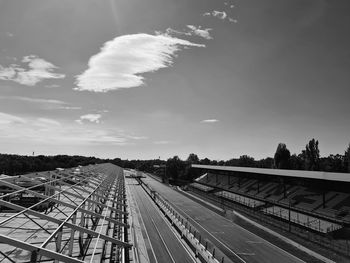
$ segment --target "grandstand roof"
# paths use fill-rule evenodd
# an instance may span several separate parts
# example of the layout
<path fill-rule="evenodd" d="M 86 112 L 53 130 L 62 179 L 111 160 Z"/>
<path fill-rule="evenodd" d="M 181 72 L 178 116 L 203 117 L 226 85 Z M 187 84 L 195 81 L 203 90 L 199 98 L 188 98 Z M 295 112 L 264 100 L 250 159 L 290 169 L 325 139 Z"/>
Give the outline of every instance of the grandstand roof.
<path fill-rule="evenodd" d="M 315 171 L 290 170 L 275 169 L 259 168 L 238 167 L 230 166 L 202 165 L 193 164 L 191 168 L 198 168 L 210 170 L 230 171 L 235 172 L 240 172 L 269 175 L 282 176 L 294 177 L 303 178 L 316 179 L 345 182 L 350 182 L 350 173 L 335 173 Z"/>

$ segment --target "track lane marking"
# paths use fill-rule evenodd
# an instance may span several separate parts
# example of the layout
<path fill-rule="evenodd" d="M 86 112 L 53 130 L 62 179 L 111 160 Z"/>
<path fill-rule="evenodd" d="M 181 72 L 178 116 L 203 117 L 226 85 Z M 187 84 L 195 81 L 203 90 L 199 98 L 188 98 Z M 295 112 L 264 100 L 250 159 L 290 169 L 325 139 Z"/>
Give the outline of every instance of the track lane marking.
<path fill-rule="evenodd" d="M 172 205 L 176 207 L 178 209 L 184 213 L 187 217 L 192 219 L 196 224 L 206 232 L 212 237 L 219 243 L 222 245 L 229 251 L 238 258 L 241 262 L 246 263 L 248 263 L 247 262 L 231 249 L 224 243 L 218 239 L 202 226 L 196 221 L 191 218 L 185 211 L 181 209 L 176 205 L 173 202 Z"/>
<path fill-rule="evenodd" d="M 143 219 L 141 215 L 141 212 L 138 206 L 137 202 L 136 201 L 138 211 L 140 216 L 139 218 L 140 218 L 144 227 L 145 233 L 147 235 L 148 243 L 150 246 L 151 250 L 153 254 L 154 260 L 155 258 L 156 263 L 158 263 L 158 261 L 152 245 L 151 240 L 148 233 L 146 226 Z M 135 190 L 134 188 L 133 191 L 130 192 L 136 191 Z M 130 193 L 133 195 L 134 195 L 134 193 Z"/>
<path fill-rule="evenodd" d="M 141 192 L 137 191 L 137 194 L 149 216 L 150 219 L 158 235 L 168 254 L 173 263 L 177 263 L 176 262 L 173 257 L 161 234 L 152 217 L 149 209 L 147 205 L 145 205 L 144 200 L 140 195 L 140 193 Z M 145 192 L 145 195 L 147 199 L 149 198 L 147 194 Z M 153 202 L 150 200 L 151 206 Z M 143 191 L 145 190 L 141 187 Z M 162 217 L 161 219 L 163 219 Z"/>
<path fill-rule="evenodd" d="M 232 223 L 230 224 L 240 228 L 254 236 L 263 241 L 263 244 L 266 243 L 266 245 L 269 245 L 286 254 L 302 263 L 307 263 L 307 262 L 290 253 L 266 240 L 250 231 L 233 222 L 226 218 L 222 216 L 220 216 L 220 217 L 228 222 Z M 179 191 L 175 191 L 174 189 L 174 192 L 178 193 L 190 200 L 204 207 L 204 206 L 199 203 L 196 202 L 189 198 L 185 195 L 181 194 Z M 219 216 L 218 214 L 207 208 L 205 208 L 209 211 L 218 216 Z M 188 214 L 181 209 L 186 215 Z M 206 202 L 205 200 L 201 199 L 202 201 Z M 199 223 L 195 221 L 198 225 L 200 225 Z M 172 204 L 173 204 L 176 206 L 173 202 Z M 189 218 L 191 218 L 190 215 Z M 170 186 L 169 188 L 171 189 Z M 202 225 L 201 227 L 203 228 Z"/>
<path fill-rule="evenodd" d="M 186 251 L 192 260 L 192 261 L 196 263 L 198 262 L 194 256 L 191 254 L 193 253 L 188 246 L 187 248 L 184 243 L 179 236 L 179 235 L 170 224 L 170 223 L 166 218 L 166 217 L 160 210 L 157 206 L 149 196 L 147 193 L 147 197 L 152 200 L 150 200 L 152 204 L 168 227 L 174 235 L 178 241 L 183 247 Z M 144 188 L 143 189 L 146 193 L 146 191 Z"/>

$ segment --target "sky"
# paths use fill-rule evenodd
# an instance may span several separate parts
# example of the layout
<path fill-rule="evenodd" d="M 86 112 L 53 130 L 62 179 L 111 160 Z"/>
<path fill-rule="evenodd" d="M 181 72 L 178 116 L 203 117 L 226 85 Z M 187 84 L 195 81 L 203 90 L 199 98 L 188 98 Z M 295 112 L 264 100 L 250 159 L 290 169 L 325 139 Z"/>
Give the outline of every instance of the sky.
<path fill-rule="evenodd" d="M 300 153 L 311 138 L 319 140 L 320 155 L 343 154 L 350 142 L 349 100 L 350 96 L 350 2 L 346 0 L 265 0 L 87 0 L 0 0 L 0 152 L 28 155 L 74 154 L 107 158 L 151 159 L 160 157 L 164 159 L 177 155 L 184 160 L 191 153 L 217 160 L 236 158 L 246 154 L 257 159 L 274 156 L 278 143 L 285 143 L 292 153 Z"/>

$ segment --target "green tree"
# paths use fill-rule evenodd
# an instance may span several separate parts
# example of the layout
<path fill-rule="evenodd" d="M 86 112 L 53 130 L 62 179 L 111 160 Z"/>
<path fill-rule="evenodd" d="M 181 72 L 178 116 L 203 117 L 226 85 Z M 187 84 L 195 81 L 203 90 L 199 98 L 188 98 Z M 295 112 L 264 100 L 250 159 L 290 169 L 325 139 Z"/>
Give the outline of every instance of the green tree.
<path fill-rule="evenodd" d="M 320 157 L 318 145 L 318 140 L 315 140 L 313 137 L 313 139 L 309 141 L 310 142 L 306 145 L 305 156 L 305 166 L 306 170 L 316 171 L 319 170 L 319 159 Z"/>
<path fill-rule="evenodd" d="M 287 149 L 286 144 L 282 143 L 279 143 L 274 156 L 274 164 L 275 168 L 280 169 L 289 169 L 290 167 L 290 151 Z"/>

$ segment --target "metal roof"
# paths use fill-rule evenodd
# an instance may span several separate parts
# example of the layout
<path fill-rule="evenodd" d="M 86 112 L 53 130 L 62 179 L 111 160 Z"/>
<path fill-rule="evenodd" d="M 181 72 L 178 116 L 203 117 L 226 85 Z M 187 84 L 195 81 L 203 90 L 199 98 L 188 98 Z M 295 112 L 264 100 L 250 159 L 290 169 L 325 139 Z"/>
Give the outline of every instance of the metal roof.
<path fill-rule="evenodd" d="M 194 168 L 198 168 L 210 170 L 230 171 L 235 172 L 241 172 L 257 174 L 280 176 L 295 177 L 300 178 L 317 179 L 333 181 L 346 182 L 350 182 L 350 173 L 336 173 L 316 171 L 292 170 L 273 169 L 263 168 L 250 168 L 246 167 L 224 166 L 206 165 L 202 165 L 192 164 L 191 167 Z"/>
<path fill-rule="evenodd" d="M 121 260 L 127 258 L 131 245 L 127 239 L 127 233 L 129 226 L 128 214 L 123 169 L 111 164 L 99 164 L 101 165 L 82 167 L 82 174 L 75 174 L 74 169 L 70 169 L 9 177 L 0 178 L 0 186 L 7 188 L 0 193 L 0 262 L 65 262 L 69 263 L 98 262 L 125 262 Z M 25 179 L 31 181 L 33 177 L 42 176 L 47 178 L 47 182 L 39 182 L 26 188 L 15 182 Z M 18 202 L 17 196 L 25 196 L 22 202 Z M 40 186 L 41 191 L 35 190 Z"/>

